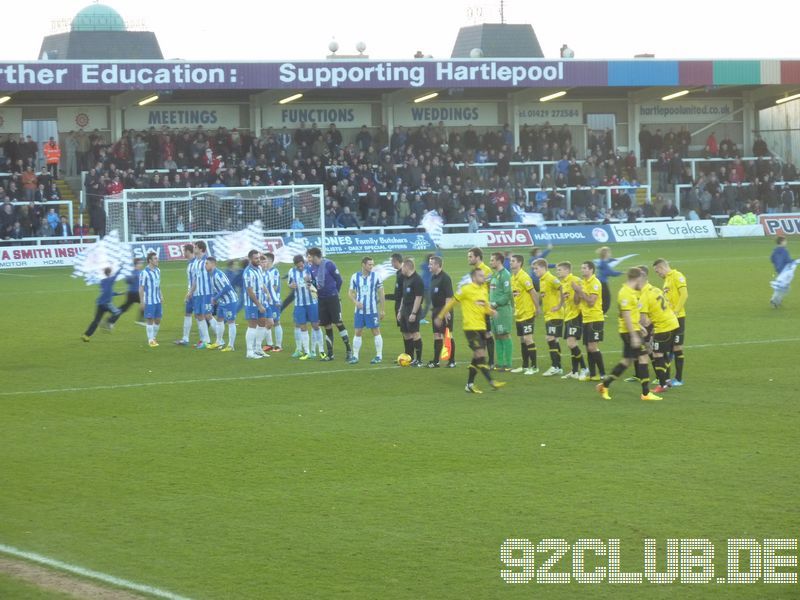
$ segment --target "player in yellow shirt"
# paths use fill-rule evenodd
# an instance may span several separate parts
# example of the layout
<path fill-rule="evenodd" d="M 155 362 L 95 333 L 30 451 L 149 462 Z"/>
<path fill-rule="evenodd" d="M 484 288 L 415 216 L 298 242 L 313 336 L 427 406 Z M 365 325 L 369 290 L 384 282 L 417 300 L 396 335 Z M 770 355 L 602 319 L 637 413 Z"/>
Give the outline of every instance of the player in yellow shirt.
<path fill-rule="evenodd" d="M 548 271 L 548 262 L 544 259 L 536 259 L 532 266 L 534 273 L 539 279 L 539 290 L 542 312 L 545 322 L 546 334 L 552 366 L 542 374 L 547 377 L 562 374 L 560 346 L 558 340 L 562 336 L 563 328 L 563 308 L 562 283 Z"/>
<path fill-rule="evenodd" d="M 663 287 L 663 293 L 678 319 L 679 329 L 673 340 L 672 352 L 674 356 L 675 368 L 675 378 L 670 382 L 673 387 L 683 386 L 684 353 L 683 348 L 685 341 L 685 321 L 686 316 L 685 307 L 688 296 L 688 290 L 685 276 L 680 272 L 671 268 L 667 260 L 660 258 L 653 263 L 654 271 L 664 280 Z M 667 366 L 667 373 L 669 376 L 669 366 Z"/>
<path fill-rule="evenodd" d="M 539 302 L 539 298 L 530 275 L 524 270 L 524 259 L 522 255 L 515 254 L 510 257 L 511 282 L 512 292 L 514 299 L 514 314 L 517 335 L 520 339 L 520 343 L 522 359 L 522 366 L 511 370 L 512 373 L 523 373 L 527 375 L 535 375 L 538 371 L 537 364 L 536 347 L 534 339 L 534 326 L 537 306 Z"/>
<path fill-rule="evenodd" d="M 640 322 L 640 314 L 639 293 L 643 284 L 642 273 L 638 268 L 632 268 L 627 271 L 627 281 L 621 287 L 618 293 L 619 321 L 619 330 L 623 343 L 622 359 L 613 369 L 611 374 L 595 387 L 603 399 L 610 400 L 609 389 L 610 385 L 623 374 L 634 360 L 636 375 L 641 383 L 642 389 L 641 400 L 650 401 L 661 400 L 662 398 L 649 391 L 648 353 L 642 339 L 642 332 Z"/>
<path fill-rule="evenodd" d="M 582 279 L 579 283 L 573 282 L 573 287 L 581 309 L 583 333 L 583 342 L 586 348 L 588 364 L 588 374 L 581 374 L 580 381 L 587 381 L 592 380 L 599 381 L 605 378 L 605 372 L 602 354 L 599 349 L 599 343 L 603 341 L 604 327 L 604 317 L 602 301 L 602 286 L 595 274 L 595 264 L 591 261 L 584 261 L 581 266 Z"/>
<path fill-rule="evenodd" d="M 679 322 L 674 312 L 660 289 L 650 284 L 647 279 L 649 270 L 646 266 L 639 266 L 643 281 L 640 297 L 642 320 L 645 327 L 652 326 L 652 353 L 654 369 L 660 384 L 652 391 L 659 393 L 666 391 L 670 386 L 667 375 L 666 357 L 671 351 L 673 342 L 679 328 Z"/>
<path fill-rule="evenodd" d="M 497 389 L 505 385 L 505 382 L 499 382 L 492 379 L 490 370 L 486 363 L 486 317 L 496 314 L 490 305 L 489 296 L 483 271 L 476 268 L 471 273 L 471 282 L 462 286 L 437 314 L 435 320 L 435 326 L 440 327 L 443 319 L 450 311 L 457 302 L 462 307 L 462 326 L 470 348 L 473 352 L 473 358 L 469 367 L 468 382 L 464 390 L 469 393 L 483 393 L 473 385 L 478 370 L 482 373 L 493 389 Z"/>
<path fill-rule="evenodd" d="M 483 272 L 485 281 L 485 286 L 488 294 L 489 288 L 489 280 L 493 272 L 490 266 L 483 262 L 483 252 L 479 247 L 474 247 L 468 251 L 467 259 L 469 264 L 472 269 L 479 269 Z M 486 326 L 484 335 L 486 339 L 486 347 L 488 355 L 488 360 L 489 368 L 493 369 L 495 365 L 495 340 L 492 334 L 490 318 L 486 316 Z"/>
<path fill-rule="evenodd" d="M 582 336 L 582 327 L 581 310 L 575 295 L 574 283 L 580 285 L 580 279 L 573 275 L 571 262 L 566 262 L 557 263 L 556 273 L 562 285 L 563 309 L 563 317 L 564 321 L 563 334 L 571 355 L 571 371 L 563 375 L 561 379 L 579 379 L 581 375 L 588 376 L 588 370 L 578 343 Z"/>

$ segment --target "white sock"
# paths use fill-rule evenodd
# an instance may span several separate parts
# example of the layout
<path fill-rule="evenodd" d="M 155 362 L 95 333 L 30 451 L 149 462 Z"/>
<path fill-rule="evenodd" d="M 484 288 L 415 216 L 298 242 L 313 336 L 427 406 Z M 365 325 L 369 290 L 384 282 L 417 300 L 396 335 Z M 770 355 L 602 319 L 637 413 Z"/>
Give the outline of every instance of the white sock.
<path fill-rule="evenodd" d="M 224 322 L 216 320 L 215 321 L 216 344 L 222 344 L 224 337 Z"/>
<path fill-rule="evenodd" d="M 210 339 L 207 322 L 203 319 L 198 321 L 198 328 L 200 341 L 206 343 L 210 343 Z"/>
<path fill-rule="evenodd" d="M 248 354 L 252 354 L 254 346 L 255 346 L 256 328 L 248 327 L 246 333 L 246 350 Z"/>
<path fill-rule="evenodd" d="M 153 324 L 152 328 L 152 335 L 153 335 L 152 339 L 157 339 L 158 333 L 160 328 L 160 324 Z"/>
<path fill-rule="evenodd" d="M 309 353 L 309 331 L 301 331 L 300 334 L 301 340 L 301 344 L 302 352 Z"/>
<path fill-rule="evenodd" d="M 257 325 L 256 332 L 256 338 L 254 348 L 254 350 L 262 350 L 263 342 L 266 332 L 266 328 Z"/>
<path fill-rule="evenodd" d="M 182 339 L 187 342 L 189 341 L 189 337 L 193 320 L 192 316 L 185 316 L 183 326 L 183 335 Z"/>
<path fill-rule="evenodd" d="M 272 329 L 270 328 L 266 328 L 265 337 L 265 339 L 266 345 L 271 346 L 273 345 Z"/>
<path fill-rule="evenodd" d="M 275 340 L 277 346 L 282 348 L 283 344 L 283 331 L 282 327 L 279 323 L 274 326 L 275 332 Z"/>
<path fill-rule="evenodd" d="M 302 352 L 302 344 L 301 331 L 298 327 L 294 327 L 294 334 L 295 346 L 296 350 L 298 350 Z"/>
<path fill-rule="evenodd" d="M 152 328 L 153 330 L 153 326 L 147 323 L 146 328 L 146 333 L 148 341 L 148 342 L 152 340 L 154 338 Z"/>
<path fill-rule="evenodd" d="M 382 358 L 383 340 L 382 335 L 378 335 L 374 337 L 374 339 L 376 352 L 376 356 Z"/>
<path fill-rule="evenodd" d="M 237 331 L 236 322 L 228 324 L 228 333 L 229 337 L 228 346 L 229 348 L 233 349 L 234 347 Z"/>
<path fill-rule="evenodd" d="M 353 337 L 352 348 L 352 353 L 354 358 L 358 359 L 360 350 L 362 343 L 362 337 L 358 335 Z"/>
<path fill-rule="evenodd" d="M 313 348 L 312 349 L 314 352 L 319 354 L 324 353 L 325 348 L 324 345 L 324 334 L 321 328 L 315 330 L 312 329 L 313 340 L 312 344 Z"/>

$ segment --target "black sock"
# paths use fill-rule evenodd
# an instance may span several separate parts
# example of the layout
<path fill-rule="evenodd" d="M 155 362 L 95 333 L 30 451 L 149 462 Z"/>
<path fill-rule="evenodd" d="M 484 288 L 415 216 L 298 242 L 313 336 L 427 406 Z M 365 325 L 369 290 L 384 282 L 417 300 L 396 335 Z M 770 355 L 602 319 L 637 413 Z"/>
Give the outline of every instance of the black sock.
<path fill-rule="evenodd" d="M 660 385 L 663 386 L 666 384 L 666 375 L 665 356 L 654 357 L 654 369 L 658 380 Z"/>
<path fill-rule="evenodd" d="M 478 370 L 477 363 L 477 359 L 473 359 L 469 365 L 468 374 L 468 383 L 473 384 Z"/>
<path fill-rule="evenodd" d="M 637 361 L 635 365 L 636 371 L 636 375 L 639 379 L 641 383 L 642 389 L 642 395 L 647 395 L 649 392 L 649 370 L 647 364 L 642 364 Z"/>
<path fill-rule="evenodd" d="M 548 341 L 549 350 L 552 366 L 557 369 L 561 369 L 561 355 L 560 346 L 557 340 Z"/>
<path fill-rule="evenodd" d="M 674 359 L 675 363 L 675 378 L 679 381 L 683 381 L 684 355 L 682 349 L 675 353 Z"/>
<path fill-rule="evenodd" d="M 449 360 L 449 363 L 454 364 L 455 364 L 455 356 L 456 344 L 455 339 L 451 338 L 451 348 Z"/>
<path fill-rule="evenodd" d="M 572 372 L 575 373 L 579 372 L 580 368 L 580 364 L 582 360 L 582 355 L 580 350 L 578 346 L 570 348 L 571 358 Z"/>
<path fill-rule="evenodd" d="M 537 361 L 536 346 L 535 342 L 533 342 L 527 345 L 527 353 L 529 358 L 530 366 L 535 369 L 537 366 Z"/>
<path fill-rule="evenodd" d="M 608 388 L 614 380 L 618 379 L 624 372 L 628 367 L 623 363 L 621 362 L 616 365 L 612 371 L 611 375 L 607 377 L 603 382 L 604 387 Z"/>
<path fill-rule="evenodd" d="M 439 364 L 440 360 L 441 353 L 443 346 L 443 339 L 434 339 L 434 350 L 433 363 Z"/>
<path fill-rule="evenodd" d="M 604 363 L 603 359 L 602 354 L 599 350 L 592 353 L 595 355 L 594 359 L 597 370 L 597 374 L 604 378 L 605 374 Z"/>
<path fill-rule="evenodd" d="M 487 348 L 489 363 L 489 365 L 494 365 L 495 360 L 495 341 L 494 337 L 490 337 L 486 339 L 487 344 Z"/>
<path fill-rule="evenodd" d="M 349 353 L 351 352 L 351 347 L 349 337 L 347 333 L 345 325 L 342 323 L 337 324 L 337 328 L 345 346 L 346 352 Z"/>
<path fill-rule="evenodd" d="M 484 357 L 476 359 L 476 365 L 486 379 L 491 383 L 492 381 L 491 373 L 489 368 L 485 361 Z"/>
<path fill-rule="evenodd" d="M 525 342 L 521 342 L 520 347 L 521 347 L 522 367 L 527 369 L 529 366 L 528 345 Z"/>
<path fill-rule="evenodd" d="M 325 334 L 325 342 L 328 356 L 333 356 L 333 342 L 332 338 L 333 332 L 332 327 L 329 326 L 324 328 Z"/>
<path fill-rule="evenodd" d="M 416 353 L 416 360 L 421 362 L 422 360 L 422 353 L 423 343 L 421 337 L 420 339 L 414 340 L 414 346 Z"/>
<path fill-rule="evenodd" d="M 405 339 L 404 337 L 404 344 L 405 354 L 409 355 L 413 360 L 414 348 L 414 341 L 411 339 Z"/>
<path fill-rule="evenodd" d="M 595 358 L 594 353 L 587 350 L 587 358 L 588 366 L 590 377 L 594 377 L 596 374 Z"/>

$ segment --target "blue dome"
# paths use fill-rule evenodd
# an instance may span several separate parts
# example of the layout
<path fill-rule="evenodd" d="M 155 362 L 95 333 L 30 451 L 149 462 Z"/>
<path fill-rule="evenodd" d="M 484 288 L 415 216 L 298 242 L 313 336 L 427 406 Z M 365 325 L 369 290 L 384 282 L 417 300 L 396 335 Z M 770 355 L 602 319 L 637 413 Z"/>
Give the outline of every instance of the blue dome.
<path fill-rule="evenodd" d="M 78 12 L 71 22 L 71 31 L 126 31 L 125 22 L 117 11 L 108 6 L 99 3 L 90 5 Z"/>

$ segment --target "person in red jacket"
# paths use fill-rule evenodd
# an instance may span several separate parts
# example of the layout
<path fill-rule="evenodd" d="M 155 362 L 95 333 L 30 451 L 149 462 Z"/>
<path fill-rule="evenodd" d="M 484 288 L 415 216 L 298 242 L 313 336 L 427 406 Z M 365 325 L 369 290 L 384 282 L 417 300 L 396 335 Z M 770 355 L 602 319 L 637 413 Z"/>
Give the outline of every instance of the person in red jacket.
<path fill-rule="evenodd" d="M 715 132 L 712 131 L 708 137 L 706 141 L 706 145 L 705 150 L 709 157 L 717 157 L 719 154 L 719 146 L 715 136 Z"/>
<path fill-rule="evenodd" d="M 115 176 L 112 181 L 107 184 L 106 189 L 106 195 L 111 196 L 117 196 L 121 195 L 124 189 L 123 185 L 120 180 L 119 176 Z"/>
<path fill-rule="evenodd" d="M 58 171 L 61 154 L 60 147 L 53 137 L 50 137 L 48 142 L 44 144 L 43 151 L 48 170 L 54 179 L 58 179 Z"/>

